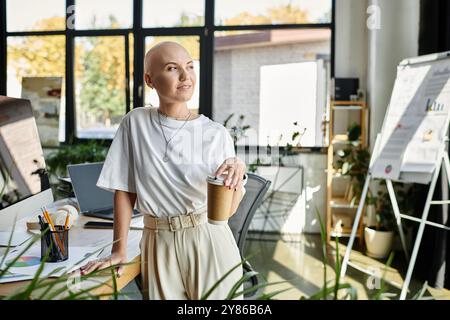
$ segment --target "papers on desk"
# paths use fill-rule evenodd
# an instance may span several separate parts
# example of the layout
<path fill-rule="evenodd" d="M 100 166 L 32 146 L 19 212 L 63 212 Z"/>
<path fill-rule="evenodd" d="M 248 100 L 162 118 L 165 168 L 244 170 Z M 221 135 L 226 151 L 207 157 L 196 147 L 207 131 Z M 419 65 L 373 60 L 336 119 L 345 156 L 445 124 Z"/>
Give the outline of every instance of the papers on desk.
<path fill-rule="evenodd" d="M 33 234 L 26 231 L 14 231 L 12 239 L 10 246 L 13 247 L 17 246 L 23 243 L 33 236 Z M 0 231 L 0 246 L 8 246 L 8 243 L 11 236 L 11 231 Z"/>
<path fill-rule="evenodd" d="M 44 277 L 49 275 L 57 277 L 63 275 L 64 273 L 73 271 L 90 261 L 98 258 L 98 256 L 101 252 L 101 248 L 91 247 L 69 247 L 69 257 L 66 261 L 55 263 L 45 263 L 41 276 Z M 26 280 L 26 276 L 29 279 L 33 277 L 37 271 L 41 263 L 40 259 L 41 255 L 40 246 L 36 245 L 28 249 L 26 253 L 21 256 L 8 270 L 9 274 L 1 278 L 0 282 L 9 282 L 13 281 Z M 4 269 L 7 264 L 11 264 L 13 259 L 17 257 L 22 250 L 18 249 L 8 254 L 3 265 L 0 266 L 0 269 Z"/>

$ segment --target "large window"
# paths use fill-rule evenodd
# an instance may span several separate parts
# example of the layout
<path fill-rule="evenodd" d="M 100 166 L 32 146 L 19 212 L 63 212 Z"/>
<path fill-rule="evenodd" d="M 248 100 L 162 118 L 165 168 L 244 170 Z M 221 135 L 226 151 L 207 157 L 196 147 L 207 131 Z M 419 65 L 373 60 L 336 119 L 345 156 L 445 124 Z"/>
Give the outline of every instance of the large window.
<path fill-rule="evenodd" d="M 8 96 L 20 98 L 25 95 L 23 85 L 29 78 L 61 78 L 60 83 L 62 84 L 61 101 L 59 113 L 58 141 L 61 142 L 65 141 L 65 62 L 65 37 L 61 35 L 53 36 L 38 36 L 8 37 L 7 46 L 8 50 L 7 87 L 7 92 Z M 26 98 L 31 98 L 27 94 Z"/>
<path fill-rule="evenodd" d="M 216 25 L 268 25 L 318 23 L 331 23 L 332 4 L 332 0 L 248 0 L 244 1 L 240 0 L 215 0 L 215 21 Z"/>
<path fill-rule="evenodd" d="M 75 76 L 76 128 L 77 136 L 81 138 L 112 138 L 120 122 L 122 117 L 126 112 L 126 98 L 125 41 L 125 36 L 104 36 L 100 37 L 77 37 L 75 43 Z"/>
<path fill-rule="evenodd" d="M 41 0 L 37 1 L 33 0 L 7 0 L 6 3 L 7 13 L 7 32 L 36 31 L 65 30 L 65 14 L 66 10 L 65 5 L 65 1 L 61 0 Z"/>
<path fill-rule="evenodd" d="M 237 141 L 238 145 L 284 146 L 288 144 L 304 147 L 319 147 L 325 145 L 325 135 L 321 128 L 326 116 L 327 99 L 328 69 L 330 58 L 331 31 L 326 29 L 300 29 L 270 30 L 254 30 L 243 32 L 230 31 L 218 33 L 215 38 L 214 63 L 214 91 L 213 116 L 216 121 L 223 122 L 229 117 L 232 125 L 242 116 L 244 120 L 242 124 L 250 126 L 246 133 L 246 138 L 243 137 Z M 292 132 L 301 133 L 293 139 Z"/>
<path fill-rule="evenodd" d="M 147 28 L 164 27 L 176 27 L 199 26 L 204 26 L 204 19 L 205 5 L 204 0 L 173 0 L 169 1 L 151 0 L 143 0 L 143 27 Z"/>
<path fill-rule="evenodd" d="M 131 28 L 133 24 L 133 0 L 75 0 L 75 29 L 120 29 Z"/>
<path fill-rule="evenodd" d="M 112 138 L 124 114 L 132 108 L 158 104 L 157 94 L 145 86 L 143 79 L 144 55 L 156 43 L 167 40 L 177 41 L 187 48 L 194 61 L 197 77 L 196 91 L 188 106 L 193 112 L 202 113 L 221 123 L 232 116 L 242 115 L 246 124 L 250 125 L 249 139 L 240 140 L 237 144 L 284 145 L 291 142 L 289 135 L 295 128 L 302 132 L 300 146 L 321 146 L 323 142 L 321 128 L 324 115 L 324 91 L 333 68 L 333 0 L 168 0 L 164 1 L 148 0 L 0 0 L 1 7 L 7 9 L 0 16 L 1 53 L 7 53 L 6 59 L 0 57 L 0 84 L 0 94 L 21 97 L 23 78 L 36 77 L 62 78 L 62 99 L 59 126 L 59 141 L 69 143 L 82 139 L 107 139 Z"/>

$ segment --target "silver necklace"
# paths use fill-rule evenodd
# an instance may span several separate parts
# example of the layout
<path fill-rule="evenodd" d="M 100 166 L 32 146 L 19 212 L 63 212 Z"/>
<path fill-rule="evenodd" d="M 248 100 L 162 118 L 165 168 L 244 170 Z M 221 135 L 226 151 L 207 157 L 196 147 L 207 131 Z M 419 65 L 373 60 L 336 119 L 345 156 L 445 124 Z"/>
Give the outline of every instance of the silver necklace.
<path fill-rule="evenodd" d="M 191 115 L 191 113 L 189 109 L 189 113 L 186 119 L 182 125 L 168 141 L 167 139 L 162 126 L 160 117 L 160 113 L 159 108 L 157 111 L 158 115 L 158 119 L 159 123 L 164 139 L 166 143 L 165 146 L 165 150 L 163 158 L 164 163 L 169 161 L 168 153 L 167 155 L 168 150 L 168 146 L 170 142 L 183 127 L 185 126 Z"/>

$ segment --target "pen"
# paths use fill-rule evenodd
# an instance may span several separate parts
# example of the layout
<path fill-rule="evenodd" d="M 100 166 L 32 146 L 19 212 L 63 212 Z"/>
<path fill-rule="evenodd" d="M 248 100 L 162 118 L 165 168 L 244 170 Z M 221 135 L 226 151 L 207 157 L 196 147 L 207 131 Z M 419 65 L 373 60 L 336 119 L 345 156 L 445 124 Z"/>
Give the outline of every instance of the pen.
<path fill-rule="evenodd" d="M 45 224 L 41 216 L 42 215 L 38 215 L 39 223 L 41 228 L 40 231 L 44 231 L 45 229 Z"/>
<path fill-rule="evenodd" d="M 41 229 L 40 231 L 42 232 L 45 231 L 46 228 L 45 225 L 43 218 L 42 219 L 41 215 L 38 215 L 39 222 Z M 50 245 L 50 239 L 46 236 L 44 236 L 45 238 L 44 242 L 45 241 L 48 248 Z"/>

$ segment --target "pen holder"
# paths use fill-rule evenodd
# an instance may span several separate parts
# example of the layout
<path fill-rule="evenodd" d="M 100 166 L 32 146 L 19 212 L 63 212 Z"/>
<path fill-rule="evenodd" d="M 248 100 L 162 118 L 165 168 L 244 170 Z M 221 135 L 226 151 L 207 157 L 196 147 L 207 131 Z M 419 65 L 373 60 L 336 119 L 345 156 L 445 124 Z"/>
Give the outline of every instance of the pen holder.
<path fill-rule="evenodd" d="M 41 240 L 41 261 L 48 255 L 46 262 L 59 262 L 67 260 L 69 256 L 69 244 L 69 229 L 64 229 L 63 226 L 55 225 L 56 231 L 52 231 L 49 229 L 42 235 Z M 48 228 L 48 225 L 45 226 Z"/>

